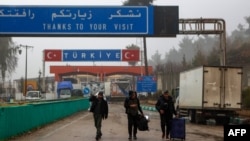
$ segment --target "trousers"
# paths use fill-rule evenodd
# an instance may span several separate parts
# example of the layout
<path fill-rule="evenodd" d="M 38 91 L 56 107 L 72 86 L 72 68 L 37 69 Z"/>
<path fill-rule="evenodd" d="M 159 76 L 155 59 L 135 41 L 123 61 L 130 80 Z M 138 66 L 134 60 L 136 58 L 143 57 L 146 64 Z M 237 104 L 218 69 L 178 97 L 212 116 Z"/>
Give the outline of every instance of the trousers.
<path fill-rule="evenodd" d="M 100 114 L 94 114 L 94 122 L 96 129 L 96 135 L 101 135 L 102 134 L 101 130 L 102 122 L 102 115 Z"/>
<path fill-rule="evenodd" d="M 170 131 L 172 127 L 171 128 L 172 124 L 171 126 L 171 121 L 172 119 L 167 117 L 165 114 L 161 114 L 160 116 L 160 120 L 161 128 L 163 134 L 166 134 L 166 136 L 169 136 Z"/>
<path fill-rule="evenodd" d="M 137 132 L 137 115 L 135 115 L 127 114 L 128 122 L 128 130 L 129 136 L 132 136 L 132 132 L 133 132 L 133 136 L 137 137 L 136 136 Z"/>

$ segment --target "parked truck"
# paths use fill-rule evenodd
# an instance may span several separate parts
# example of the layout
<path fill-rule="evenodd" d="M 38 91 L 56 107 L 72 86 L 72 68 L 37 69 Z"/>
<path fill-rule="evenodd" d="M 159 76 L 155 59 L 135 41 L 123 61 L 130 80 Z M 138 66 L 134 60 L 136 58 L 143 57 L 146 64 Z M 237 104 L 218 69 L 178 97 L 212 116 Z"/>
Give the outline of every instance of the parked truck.
<path fill-rule="evenodd" d="M 180 83 L 179 88 L 176 89 L 176 108 L 179 113 L 179 116 L 182 117 L 186 116 L 191 122 L 196 123 L 205 123 L 209 120 L 212 119 L 216 121 L 216 123 L 225 124 L 229 123 L 230 117 L 236 116 L 236 110 L 241 109 L 242 103 L 241 95 L 242 87 L 242 67 L 218 66 L 202 66 L 200 67 L 186 71 L 180 73 Z"/>
<path fill-rule="evenodd" d="M 36 100 L 40 100 L 44 99 L 44 97 L 40 91 L 27 91 L 26 95 L 25 100 L 31 101 Z"/>
<path fill-rule="evenodd" d="M 57 94 L 58 98 L 70 98 L 72 94 L 73 86 L 71 81 L 60 81 L 62 82 L 58 82 L 57 87 Z"/>

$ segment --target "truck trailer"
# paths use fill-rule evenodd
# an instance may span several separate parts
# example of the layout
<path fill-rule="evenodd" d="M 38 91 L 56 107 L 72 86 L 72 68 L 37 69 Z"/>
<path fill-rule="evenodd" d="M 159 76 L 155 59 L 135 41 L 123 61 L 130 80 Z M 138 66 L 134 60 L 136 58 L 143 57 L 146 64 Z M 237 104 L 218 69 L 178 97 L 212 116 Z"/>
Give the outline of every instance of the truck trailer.
<path fill-rule="evenodd" d="M 217 124 L 225 124 L 229 123 L 231 117 L 237 116 L 236 111 L 241 109 L 242 105 L 242 99 L 241 95 L 242 89 L 242 67 L 222 66 L 203 66 L 188 70 L 180 73 L 180 84 L 178 89 L 177 87 L 176 102 L 176 108 L 179 113 L 179 117 L 187 117 L 193 123 L 206 123 L 208 120 L 213 119 L 215 120 Z"/>

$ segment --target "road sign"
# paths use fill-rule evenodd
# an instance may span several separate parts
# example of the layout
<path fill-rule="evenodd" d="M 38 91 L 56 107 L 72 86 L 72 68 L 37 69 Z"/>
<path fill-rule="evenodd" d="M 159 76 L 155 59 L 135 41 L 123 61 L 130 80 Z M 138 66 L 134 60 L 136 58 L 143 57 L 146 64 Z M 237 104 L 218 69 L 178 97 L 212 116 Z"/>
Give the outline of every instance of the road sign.
<path fill-rule="evenodd" d="M 117 50 L 119 49 L 115 50 L 63 50 L 63 61 L 121 61 L 121 50 Z"/>
<path fill-rule="evenodd" d="M 179 34 L 179 19 L 178 6 L 34 6 L 0 5 L 0 36 L 50 36 L 68 37 L 77 36 L 91 36 L 95 37 L 100 36 L 107 36 L 109 37 L 114 36 L 127 37 L 125 36 L 133 37 L 138 36 L 159 37 L 173 37 Z"/>
<path fill-rule="evenodd" d="M 84 95 L 86 95 L 90 94 L 90 89 L 87 87 L 86 86 L 83 90 Z"/>
<path fill-rule="evenodd" d="M 97 36 L 104 35 L 114 35 L 118 36 L 125 35 L 153 35 L 153 6 L 35 6 L 0 6 L 0 34 L 21 35 L 55 35 L 62 36 L 66 34 L 71 35 L 93 35 Z"/>
<path fill-rule="evenodd" d="M 70 50 L 64 50 L 54 49 L 44 50 L 44 60 L 47 61 L 139 61 L 140 57 L 140 50 L 126 49 L 121 50 L 115 49 L 105 49 L 99 50 L 101 49 L 83 50 L 76 49 Z"/>
<path fill-rule="evenodd" d="M 157 88 L 157 84 L 156 77 L 152 76 L 138 76 L 137 79 L 137 92 L 156 92 Z"/>

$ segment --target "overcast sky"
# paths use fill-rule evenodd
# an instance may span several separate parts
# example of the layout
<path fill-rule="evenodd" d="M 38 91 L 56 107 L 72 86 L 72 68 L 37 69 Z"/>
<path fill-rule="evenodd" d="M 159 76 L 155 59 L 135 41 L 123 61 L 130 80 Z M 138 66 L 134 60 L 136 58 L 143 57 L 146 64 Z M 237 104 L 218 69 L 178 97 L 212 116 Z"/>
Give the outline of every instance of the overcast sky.
<path fill-rule="evenodd" d="M 42 70 L 42 53 L 44 49 L 124 49 L 127 45 L 135 44 L 139 46 L 143 46 L 141 38 L 101 38 L 103 37 L 96 38 L 76 37 L 78 38 L 46 37 L 13 37 L 13 41 L 17 44 L 20 44 L 32 46 L 35 48 L 28 49 L 28 78 L 38 77 L 39 70 L 43 71 Z M 239 23 L 243 24 L 246 28 L 248 26 L 245 21 L 244 17 L 250 16 L 250 0 L 155 0 L 154 5 L 170 6 L 172 5 L 179 6 L 179 18 L 223 18 L 226 22 L 226 26 L 227 34 L 231 34 L 232 31 L 236 29 Z M 95 6 L 104 5 L 109 6 L 113 5 L 118 6 L 122 5 L 123 0 L 1 0 L 0 5 L 75 5 L 80 6 L 97 5 Z M 174 47 L 178 49 L 178 44 L 184 36 L 178 34 L 177 38 L 147 38 L 147 44 L 148 60 L 157 51 L 162 54 L 162 56 L 172 48 Z M 15 72 L 5 80 L 19 79 L 25 75 L 25 50 L 23 50 L 23 54 L 19 55 L 19 59 L 18 66 Z M 45 72 L 45 76 L 50 76 L 53 75 L 49 73 L 49 65 L 65 65 L 66 63 L 58 63 L 47 62 L 45 66 L 46 70 Z M 125 65 L 128 63 L 94 62 L 97 65 Z M 68 64 L 73 65 L 93 65 L 93 62 L 71 63 L 68 62 Z"/>

